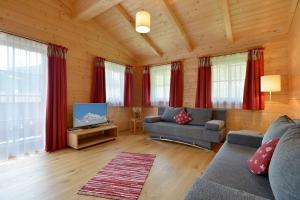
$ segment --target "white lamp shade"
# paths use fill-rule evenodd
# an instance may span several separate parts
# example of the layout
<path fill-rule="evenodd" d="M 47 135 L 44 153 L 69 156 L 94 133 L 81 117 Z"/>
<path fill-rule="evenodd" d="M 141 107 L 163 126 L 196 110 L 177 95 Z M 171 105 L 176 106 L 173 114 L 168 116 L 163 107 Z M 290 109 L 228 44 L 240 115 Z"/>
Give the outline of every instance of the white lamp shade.
<path fill-rule="evenodd" d="M 281 76 L 279 75 L 265 75 L 267 76 L 262 76 L 261 79 L 261 91 L 264 92 L 274 92 L 281 91 Z"/>
<path fill-rule="evenodd" d="M 148 12 L 144 11 L 140 11 L 136 13 L 136 31 L 140 33 L 148 33 L 150 30 L 150 14 Z"/>

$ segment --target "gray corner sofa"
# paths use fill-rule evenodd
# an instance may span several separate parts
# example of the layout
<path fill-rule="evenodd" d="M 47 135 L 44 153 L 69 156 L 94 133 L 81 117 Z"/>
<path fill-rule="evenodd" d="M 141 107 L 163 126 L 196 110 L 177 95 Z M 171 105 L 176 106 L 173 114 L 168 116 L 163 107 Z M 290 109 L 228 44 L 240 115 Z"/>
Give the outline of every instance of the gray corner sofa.
<path fill-rule="evenodd" d="M 223 145 L 212 161 L 203 175 L 196 180 L 186 195 L 185 200 L 263 200 L 269 199 L 288 200 L 300 200 L 300 130 L 299 122 L 284 122 L 279 125 L 274 123 L 268 130 L 264 136 L 252 131 L 232 131 L 228 133 L 227 140 Z M 261 176 L 250 173 L 247 165 L 247 161 L 256 151 L 258 147 L 260 147 L 264 140 L 269 139 L 280 136 L 282 137 L 276 147 L 271 160 L 267 176 Z"/>
<path fill-rule="evenodd" d="M 162 107 L 158 107 L 158 116 L 149 116 L 145 117 L 143 125 L 144 130 L 149 133 L 149 134 L 152 139 L 165 140 L 169 140 L 173 141 L 187 144 L 195 146 L 202 148 L 212 149 L 214 143 L 218 143 L 225 139 L 226 133 L 226 110 L 214 109 L 187 108 L 181 108 Z M 182 110 L 183 109 L 193 118 L 187 125 L 178 125 L 173 117 Z"/>

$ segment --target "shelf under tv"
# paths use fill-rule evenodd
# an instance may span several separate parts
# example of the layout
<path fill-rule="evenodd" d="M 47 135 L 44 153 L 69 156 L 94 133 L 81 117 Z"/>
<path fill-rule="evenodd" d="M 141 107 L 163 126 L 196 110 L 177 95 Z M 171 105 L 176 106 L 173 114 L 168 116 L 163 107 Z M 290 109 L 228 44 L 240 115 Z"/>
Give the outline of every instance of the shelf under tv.
<path fill-rule="evenodd" d="M 112 124 L 105 124 L 94 128 L 84 129 L 80 129 L 69 131 L 68 132 L 68 146 L 73 147 L 71 148 L 79 149 L 83 148 L 97 144 L 113 140 L 118 136 L 118 128 L 116 125 Z"/>

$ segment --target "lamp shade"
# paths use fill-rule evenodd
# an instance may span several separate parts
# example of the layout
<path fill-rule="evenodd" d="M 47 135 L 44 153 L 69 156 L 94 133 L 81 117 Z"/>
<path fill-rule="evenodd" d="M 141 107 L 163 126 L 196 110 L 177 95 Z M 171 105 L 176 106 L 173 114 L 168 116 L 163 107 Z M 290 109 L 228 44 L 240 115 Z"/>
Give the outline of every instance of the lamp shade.
<path fill-rule="evenodd" d="M 264 92 L 272 92 L 281 91 L 281 76 L 279 75 L 265 75 L 267 76 L 262 76 L 261 79 L 261 91 Z"/>
<path fill-rule="evenodd" d="M 140 11 L 136 13 L 136 31 L 140 33 L 148 33 L 150 30 L 150 14 L 148 12 L 144 11 Z"/>

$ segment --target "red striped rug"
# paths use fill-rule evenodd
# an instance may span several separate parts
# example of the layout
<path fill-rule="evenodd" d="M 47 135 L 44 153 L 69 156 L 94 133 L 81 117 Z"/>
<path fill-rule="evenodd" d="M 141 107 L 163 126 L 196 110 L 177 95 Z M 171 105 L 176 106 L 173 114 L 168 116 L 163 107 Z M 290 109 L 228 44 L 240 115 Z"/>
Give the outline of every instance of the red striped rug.
<path fill-rule="evenodd" d="M 148 154 L 132 153 L 126 152 L 122 152 L 113 159 L 91 179 L 79 190 L 78 194 L 95 196 L 113 199 L 122 200 L 134 200 L 138 199 L 144 184 L 152 166 L 156 155 Z"/>

